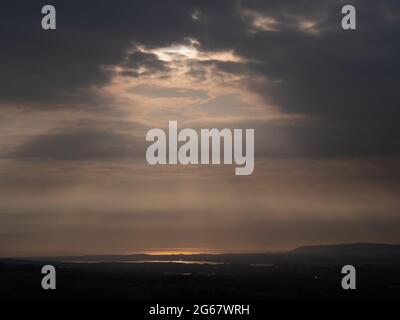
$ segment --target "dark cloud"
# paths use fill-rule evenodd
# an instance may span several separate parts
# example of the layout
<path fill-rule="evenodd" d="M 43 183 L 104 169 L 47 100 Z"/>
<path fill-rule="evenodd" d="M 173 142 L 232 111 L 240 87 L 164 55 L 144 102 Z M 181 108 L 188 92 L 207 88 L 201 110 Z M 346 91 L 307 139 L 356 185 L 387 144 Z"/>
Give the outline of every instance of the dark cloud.
<path fill-rule="evenodd" d="M 191 18 L 189 14 L 190 10 L 186 4 L 170 5 L 162 1 L 139 2 L 135 1 L 118 1 L 114 3 L 107 1 L 52 1 L 57 11 L 57 30 L 47 31 L 41 29 L 41 7 L 48 3 L 43 1 L 26 1 L 22 2 L 7 1 L 2 3 L 0 12 L 1 28 L 1 40 L 5 45 L 0 52 L 0 102 L 13 104 L 33 106 L 37 108 L 68 106 L 68 102 L 78 103 L 90 98 L 94 99 L 92 88 L 101 86 L 108 82 L 113 74 L 110 67 L 123 63 L 127 50 L 132 48 L 134 43 L 141 43 L 151 47 L 181 41 L 185 34 L 191 32 L 184 27 Z M 156 68 L 146 58 L 143 62 L 152 68 Z M 134 58 L 143 59 L 136 54 Z"/>
<path fill-rule="evenodd" d="M 152 53 L 143 52 L 136 50 L 128 55 L 126 60 L 123 65 L 126 69 L 121 73 L 124 75 L 137 77 L 155 74 L 161 74 L 159 75 L 167 74 L 170 70 L 168 63 L 159 59 L 156 54 Z M 140 71 L 140 68 L 144 68 L 144 71 Z"/>
<path fill-rule="evenodd" d="M 277 105 L 283 112 L 301 114 L 317 119 L 318 123 L 308 127 L 283 128 L 308 145 L 303 149 L 320 156 L 340 155 L 398 154 L 400 133 L 397 125 L 400 115 L 398 108 L 400 101 L 400 45 L 398 40 L 400 33 L 399 2 L 394 0 L 378 1 L 352 1 L 357 9 L 357 31 L 345 31 L 341 29 L 341 6 L 348 3 L 333 0 L 267 1 L 193 1 L 114 1 L 82 1 L 54 2 L 58 18 L 56 31 L 43 31 L 40 27 L 40 9 L 44 2 L 3 2 L 0 17 L 2 24 L 1 36 L 4 46 L 0 54 L 0 102 L 42 108 L 61 106 L 96 104 L 99 100 L 95 88 L 106 84 L 113 76 L 112 66 L 126 66 L 123 74 L 135 77 L 141 76 L 140 67 L 144 67 L 146 74 L 160 73 L 167 74 L 170 66 L 153 54 L 136 51 L 127 56 L 128 50 L 140 45 L 151 48 L 186 42 L 188 38 L 198 39 L 202 50 L 210 51 L 231 50 L 249 62 L 240 63 L 209 61 L 194 64 L 189 72 L 200 80 L 206 77 L 201 64 L 210 66 L 220 71 L 249 75 L 248 87 L 263 96 L 267 102 Z M 257 17 L 273 19 L 274 30 L 255 25 Z M 252 81 L 251 75 L 257 76 L 257 82 Z M 266 79 L 260 82 L 259 77 Z"/>
<path fill-rule="evenodd" d="M 389 14 L 394 10 L 399 13 L 399 4 L 394 1 L 377 2 L 373 1 L 357 1 L 353 2 L 357 9 L 357 31 L 343 31 L 340 22 L 342 17 L 340 10 L 344 2 L 330 1 L 243 1 L 241 10 L 250 10 L 261 16 L 271 17 L 278 22 L 277 31 L 260 30 L 246 34 L 238 32 L 236 40 L 221 36 L 210 49 L 233 47 L 236 53 L 250 61 L 247 65 L 252 74 L 264 77 L 264 82 L 248 80 L 248 87 L 263 96 L 267 102 L 278 106 L 283 112 L 307 115 L 318 121 L 309 126 L 299 127 L 265 125 L 265 129 L 258 134 L 266 132 L 271 136 L 290 135 L 303 147 L 301 155 L 333 156 L 338 155 L 355 155 L 398 154 L 400 150 L 400 131 L 397 126 L 400 116 L 397 106 L 400 102 L 400 94 L 397 88 L 400 84 L 400 47 L 397 39 L 400 34 L 400 19 L 398 14 Z M 301 21 L 315 21 L 314 32 L 309 32 L 301 28 Z M 211 42 L 206 38 L 199 37 L 199 41 L 207 46 Z M 219 23 L 211 19 L 207 21 L 209 27 Z M 220 24 L 216 36 L 225 29 Z M 259 146 L 255 149 L 268 149 L 269 145 Z M 299 150 L 293 149 L 292 155 Z"/>

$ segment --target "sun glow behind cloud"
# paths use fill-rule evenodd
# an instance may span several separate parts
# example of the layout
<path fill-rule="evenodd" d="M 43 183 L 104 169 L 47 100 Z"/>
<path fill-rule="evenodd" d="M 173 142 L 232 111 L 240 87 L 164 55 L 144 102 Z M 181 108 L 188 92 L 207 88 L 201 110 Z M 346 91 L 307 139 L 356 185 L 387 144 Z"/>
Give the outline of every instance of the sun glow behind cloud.
<path fill-rule="evenodd" d="M 143 46 L 138 49 L 144 52 L 150 52 L 156 54 L 160 60 L 171 62 L 177 60 L 194 59 L 200 61 L 212 60 L 228 62 L 242 62 L 246 61 L 246 60 L 234 54 L 232 50 L 228 51 L 206 52 L 200 50 L 200 44 L 197 40 L 193 39 L 188 39 L 189 44 L 181 44 L 147 50 Z"/>
<path fill-rule="evenodd" d="M 194 39 L 187 39 L 185 43 L 156 48 L 147 48 L 143 46 L 137 46 L 127 52 L 127 60 L 131 56 L 136 54 L 145 55 L 161 64 L 160 72 L 148 72 L 145 67 L 135 69 L 139 75 L 132 77 L 123 72 L 126 66 L 116 66 L 116 76 L 111 84 L 104 89 L 111 95 L 118 97 L 124 112 L 131 113 L 135 120 L 146 126 L 165 126 L 170 119 L 178 120 L 181 125 L 195 126 L 231 126 L 246 122 L 257 121 L 303 122 L 302 116 L 295 114 L 282 114 L 276 106 L 266 104 L 260 96 L 250 90 L 247 83 L 249 79 L 245 72 L 241 74 L 222 69 L 216 66 L 217 63 L 227 63 L 234 67 L 240 67 L 246 60 L 231 51 L 221 51 L 211 52 L 203 51 L 199 42 Z M 253 84 L 258 78 L 252 75 Z"/>

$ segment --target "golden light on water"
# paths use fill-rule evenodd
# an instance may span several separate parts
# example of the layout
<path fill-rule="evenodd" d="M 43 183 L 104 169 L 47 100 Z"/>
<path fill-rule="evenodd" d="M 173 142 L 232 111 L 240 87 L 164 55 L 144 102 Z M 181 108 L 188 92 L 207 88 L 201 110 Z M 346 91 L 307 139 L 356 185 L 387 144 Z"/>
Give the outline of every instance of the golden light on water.
<path fill-rule="evenodd" d="M 185 248 L 179 249 L 181 248 L 177 248 L 175 249 L 160 249 L 148 250 L 142 253 L 144 253 L 150 255 L 182 255 L 201 254 L 206 254 L 215 253 L 214 250 L 203 248 Z"/>

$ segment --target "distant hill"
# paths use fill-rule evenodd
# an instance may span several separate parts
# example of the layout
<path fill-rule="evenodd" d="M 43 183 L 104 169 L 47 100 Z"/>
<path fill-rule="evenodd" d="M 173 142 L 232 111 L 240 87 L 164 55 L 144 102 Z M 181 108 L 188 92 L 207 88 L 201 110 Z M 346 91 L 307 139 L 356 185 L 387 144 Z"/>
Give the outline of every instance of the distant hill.
<path fill-rule="evenodd" d="M 400 255 L 400 245 L 396 244 L 389 244 L 367 243 L 353 243 L 349 244 L 345 244 L 323 245 L 316 245 L 302 246 L 295 249 L 291 251 L 291 253 L 300 254 L 322 254 L 359 255 L 380 255 L 393 254 Z"/>
<path fill-rule="evenodd" d="M 393 264 L 400 265 L 400 245 L 396 244 L 356 243 L 348 244 L 320 245 L 314 245 L 302 246 L 288 252 L 274 253 L 212 254 L 168 254 L 154 255 L 142 254 L 120 255 L 69 256 L 49 257 L 35 257 L 15 259 L 0 259 L 0 262 L 25 263 L 29 261 L 32 263 L 41 263 L 44 261 L 63 263 L 72 263 L 81 262 L 94 263 L 92 262 L 105 263 L 138 262 L 167 262 L 186 261 L 222 263 L 235 264 L 273 264 L 275 265 L 288 263 L 297 264 Z"/>

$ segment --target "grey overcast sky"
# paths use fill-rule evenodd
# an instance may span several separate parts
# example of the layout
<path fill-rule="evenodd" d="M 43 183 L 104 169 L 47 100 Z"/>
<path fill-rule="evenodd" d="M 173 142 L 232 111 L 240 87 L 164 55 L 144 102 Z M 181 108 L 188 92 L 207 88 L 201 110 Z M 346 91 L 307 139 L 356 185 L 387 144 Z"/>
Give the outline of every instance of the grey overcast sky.
<path fill-rule="evenodd" d="M 5 1 L 0 7 L 0 256 L 24 256 L 148 252 L 237 252 L 282 250 L 305 244 L 349 242 L 400 242 L 400 156 L 399 104 L 400 100 L 400 2 L 392 0 L 355 0 L 351 2 L 357 10 L 357 30 L 341 29 L 341 9 L 348 1 L 329 0 L 267 1 L 204 0 L 170 1 L 50 1 L 56 8 L 57 30 L 46 31 L 41 28 L 41 8 L 46 1 Z M 153 127 L 165 128 L 170 120 L 177 120 L 179 128 L 255 128 L 256 163 L 253 176 L 235 176 L 233 166 L 150 166 L 145 162 L 146 132 Z"/>

